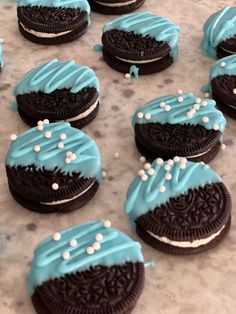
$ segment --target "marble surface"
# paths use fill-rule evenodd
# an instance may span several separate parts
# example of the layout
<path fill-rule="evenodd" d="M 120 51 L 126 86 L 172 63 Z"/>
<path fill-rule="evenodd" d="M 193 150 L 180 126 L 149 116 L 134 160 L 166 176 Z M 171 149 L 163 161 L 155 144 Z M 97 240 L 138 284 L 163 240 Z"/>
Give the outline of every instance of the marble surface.
<path fill-rule="evenodd" d="M 172 1 L 147 0 L 142 10 L 150 10 L 170 18 L 181 27 L 180 45 L 181 53 L 178 61 L 166 71 L 136 80 L 129 81 L 121 74 L 112 70 L 102 61 L 100 53 L 95 53 L 91 47 L 100 42 L 101 29 L 108 17 L 92 13 L 92 25 L 87 34 L 75 42 L 58 47 L 42 47 L 29 42 L 20 36 L 17 28 L 15 7 L 13 3 L 0 2 L 0 36 L 5 39 L 4 51 L 5 59 L 5 69 L 0 75 L 0 115 L 2 119 L 0 126 L 0 276 L 0 314 L 29 314 L 35 312 L 26 291 L 25 278 L 28 271 L 34 247 L 45 236 L 65 227 L 91 219 L 110 219 L 114 225 L 137 239 L 135 233 L 131 230 L 123 208 L 126 190 L 131 180 L 141 166 L 138 153 L 135 149 L 130 119 L 134 110 L 145 102 L 157 96 L 175 92 L 180 88 L 186 91 L 192 91 L 201 96 L 199 92 L 200 87 L 207 82 L 209 66 L 215 61 L 201 53 L 199 46 L 202 34 L 201 27 L 210 14 L 228 4 L 232 5 L 236 1 L 208 0 L 190 0 Z M 20 119 L 17 113 L 10 110 L 10 105 L 13 100 L 12 89 L 15 82 L 27 71 L 41 62 L 54 57 L 64 59 L 73 58 L 80 63 L 94 68 L 101 82 L 101 106 L 97 119 L 90 125 L 86 127 L 86 131 L 95 138 L 102 152 L 103 167 L 107 175 L 94 199 L 82 209 L 68 215 L 55 215 L 45 216 L 31 213 L 14 202 L 8 190 L 4 167 L 4 159 L 9 142 L 9 134 L 23 132 L 27 127 Z M 175 257 L 166 255 L 154 250 L 143 244 L 143 252 L 146 260 L 151 259 L 156 260 L 156 267 L 146 269 L 146 278 L 145 289 L 133 314 L 200 314 L 234 314 L 236 307 L 236 231 L 235 214 L 233 205 L 232 228 L 224 242 L 211 252 L 191 257 Z M 236 122 L 228 118 L 228 124 L 224 137 L 227 149 L 219 154 L 211 165 L 223 178 L 232 195 L 234 205 L 236 202 L 235 158 L 236 154 Z M 119 152 L 120 158 L 114 159 L 114 152 Z"/>

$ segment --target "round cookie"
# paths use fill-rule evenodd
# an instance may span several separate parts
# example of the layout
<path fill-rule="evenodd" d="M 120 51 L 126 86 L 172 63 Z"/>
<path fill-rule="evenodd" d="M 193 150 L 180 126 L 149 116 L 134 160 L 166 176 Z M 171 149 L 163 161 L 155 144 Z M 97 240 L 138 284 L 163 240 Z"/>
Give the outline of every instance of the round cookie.
<path fill-rule="evenodd" d="M 87 0 L 17 0 L 17 14 L 19 30 L 25 38 L 35 43 L 47 45 L 60 44 L 72 41 L 80 37 L 87 31 L 90 20 L 89 16 L 90 12 L 90 7 Z"/>
<path fill-rule="evenodd" d="M 1 73 L 4 64 L 3 59 L 3 41 L 4 43 L 3 39 L 0 38 L 0 71 Z"/>
<path fill-rule="evenodd" d="M 232 55 L 219 60 L 211 67 L 209 77 L 209 84 L 202 89 L 206 92 L 209 92 L 212 96 L 212 97 L 216 102 L 217 107 L 222 111 L 236 120 L 236 55 Z"/>
<path fill-rule="evenodd" d="M 130 12 L 135 10 L 142 6 L 145 1 L 146 0 L 88 0 L 92 10 L 93 11 L 103 14 L 122 14 Z"/>
<path fill-rule="evenodd" d="M 236 6 L 227 6 L 222 9 L 211 16 L 209 18 L 204 25 L 203 29 L 204 33 L 204 37 L 201 44 L 201 48 L 209 55 L 214 57 L 221 58 L 234 54 L 236 54 L 236 18 L 235 20 L 236 12 Z"/>
<path fill-rule="evenodd" d="M 196 162 L 203 161 L 207 163 L 214 158 L 221 147 L 222 135 L 226 124 L 226 120 L 221 112 L 215 108 L 215 100 L 197 98 L 191 93 L 184 93 L 181 92 L 175 95 L 170 95 L 157 98 L 149 102 L 142 107 L 137 109 L 133 116 L 132 123 L 134 129 L 136 145 L 139 152 L 151 161 L 158 157 L 161 157 L 166 160 L 175 156 L 182 156 Z"/>
<path fill-rule="evenodd" d="M 14 89 L 14 93 L 16 100 L 19 113 L 24 122 L 31 126 L 35 126 L 39 120 L 49 119 L 51 122 L 56 121 L 69 121 L 74 127 L 82 128 L 93 120 L 97 115 L 99 107 L 99 82 L 94 71 L 88 67 L 79 65 L 73 61 L 62 61 L 53 59 L 36 67 L 27 73 L 19 80 Z"/>
<path fill-rule="evenodd" d="M 186 158 L 176 157 L 165 162 L 160 158 L 156 159 L 152 164 L 144 164 L 144 170 L 139 170 L 139 175 L 133 181 L 128 189 L 125 210 L 128 215 L 133 226 L 140 237 L 149 245 L 166 253 L 183 255 L 199 253 L 214 247 L 223 239 L 229 229 L 231 221 L 231 200 L 230 195 L 220 177 L 207 165 L 203 163 L 197 163 L 187 162 Z"/>
<path fill-rule="evenodd" d="M 87 314 L 102 314 L 106 313 L 129 314 L 135 306 L 142 292 L 144 284 L 144 269 L 143 258 L 140 244 L 134 241 L 125 234 L 118 230 L 111 227 L 110 221 L 91 221 L 68 228 L 56 233 L 49 237 L 39 244 L 35 250 L 30 272 L 27 279 L 28 285 L 28 290 L 37 313 L 42 314 L 70 313 Z"/>
<path fill-rule="evenodd" d="M 102 52 L 105 61 L 109 66 L 118 71 L 124 73 L 129 73 L 132 67 L 137 67 L 141 75 L 159 72 L 169 67 L 178 56 L 178 46 L 179 28 L 168 19 L 150 12 L 138 12 L 119 17 L 110 21 L 104 26 L 102 38 L 103 48 Z"/>
<path fill-rule="evenodd" d="M 11 135 L 12 142 L 6 157 L 6 170 L 10 192 L 17 202 L 27 209 L 41 213 L 54 213 L 52 212 L 66 213 L 79 208 L 88 202 L 93 197 L 97 190 L 100 182 L 101 165 L 100 158 L 100 153 L 96 144 L 88 135 L 64 122 L 52 123 L 48 123 L 48 120 L 38 121 L 38 126 L 28 130 L 18 136 Z"/>

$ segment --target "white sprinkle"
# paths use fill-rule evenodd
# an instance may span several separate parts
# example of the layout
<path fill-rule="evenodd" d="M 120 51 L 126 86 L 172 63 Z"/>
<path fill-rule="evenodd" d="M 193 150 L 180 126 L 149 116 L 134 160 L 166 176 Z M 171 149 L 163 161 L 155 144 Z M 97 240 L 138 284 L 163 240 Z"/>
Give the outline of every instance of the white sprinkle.
<path fill-rule="evenodd" d="M 77 156 L 75 153 L 72 153 L 70 156 L 70 159 L 73 160 L 71 161 L 76 160 Z"/>
<path fill-rule="evenodd" d="M 17 139 L 17 135 L 15 134 L 11 134 L 10 136 L 10 140 L 13 141 L 15 141 Z"/>
<path fill-rule="evenodd" d="M 138 171 L 138 175 L 141 176 L 145 174 L 145 171 L 142 169 Z"/>
<path fill-rule="evenodd" d="M 201 98 L 196 98 L 195 101 L 197 103 L 201 103 Z"/>
<path fill-rule="evenodd" d="M 63 149 L 64 148 L 64 144 L 61 142 L 59 142 L 57 146 L 59 149 Z"/>
<path fill-rule="evenodd" d="M 151 176 L 155 173 L 155 169 L 151 168 L 149 169 L 148 169 L 147 173 Z"/>
<path fill-rule="evenodd" d="M 220 65 L 221 67 L 225 67 L 226 63 L 225 62 L 221 62 Z"/>
<path fill-rule="evenodd" d="M 202 120 L 204 123 L 208 123 L 209 122 L 209 118 L 206 116 L 205 115 L 202 119 Z"/>
<path fill-rule="evenodd" d="M 91 247 L 86 248 L 88 249 L 86 250 L 88 255 L 90 255 L 94 254 L 94 248 L 90 246 Z"/>
<path fill-rule="evenodd" d="M 111 226 L 111 222 L 109 220 L 105 220 L 107 221 L 104 221 L 104 227 L 106 228 L 110 228 Z"/>
<path fill-rule="evenodd" d="M 100 250 L 101 246 L 99 242 L 95 242 L 95 244 L 94 242 L 92 246 L 93 248 L 93 249 L 97 251 L 98 250 Z"/>
<path fill-rule="evenodd" d="M 179 165 L 181 169 L 185 169 L 186 167 L 186 163 L 181 161 L 179 164 Z"/>
<path fill-rule="evenodd" d="M 164 110 L 168 112 L 169 111 L 171 110 L 171 107 L 168 105 L 167 104 L 164 108 Z"/>
<path fill-rule="evenodd" d="M 48 119 L 44 119 L 43 122 L 43 124 L 49 124 L 49 120 Z"/>
<path fill-rule="evenodd" d="M 41 148 L 40 149 L 40 145 L 35 145 L 34 147 L 34 151 L 37 152 L 39 152 Z"/>
<path fill-rule="evenodd" d="M 204 97 L 209 98 L 210 94 L 208 93 L 204 93 Z"/>
<path fill-rule="evenodd" d="M 70 158 L 70 157 L 73 153 L 71 151 L 67 151 L 66 153 L 66 157 Z"/>
<path fill-rule="evenodd" d="M 182 93 L 183 95 L 183 91 L 180 89 L 176 92 L 181 95 Z"/>
<path fill-rule="evenodd" d="M 181 102 L 179 103 L 183 102 L 183 97 L 181 96 L 179 97 L 178 98 L 178 102 Z"/>
<path fill-rule="evenodd" d="M 214 131 L 215 130 L 219 130 L 220 129 L 219 125 L 215 123 L 213 126 Z"/>
<path fill-rule="evenodd" d="M 72 239 L 71 241 L 70 239 L 70 246 L 72 247 L 76 247 L 78 244 L 76 239 Z"/>
<path fill-rule="evenodd" d="M 58 190 L 59 188 L 59 187 L 58 183 L 53 183 L 52 186 L 53 191 L 54 190 Z"/>
<path fill-rule="evenodd" d="M 98 241 L 102 241 L 103 239 L 103 235 L 101 233 L 97 233 L 95 237 L 96 240 Z"/>
<path fill-rule="evenodd" d="M 197 110 L 201 109 L 200 108 L 199 104 L 195 103 L 197 104 L 194 104 L 193 109 Z"/>
<path fill-rule="evenodd" d="M 137 115 L 138 118 L 141 119 L 145 116 L 144 115 L 142 112 L 138 112 Z"/>
<path fill-rule="evenodd" d="M 186 163 L 187 163 L 187 158 L 186 157 L 182 157 L 180 158 L 181 162 Z"/>
<path fill-rule="evenodd" d="M 193 116 L 193 114 L 190 110 L 188 113 L 187 111 L 187 116 L 188 118 L 192 118 Z"/>
<path fill-rule="evenodd" d="M 175 163 L 178 163 L 180 161 L 180 157 L 179 156 L 175 156 L 173 159 Z"/>
<path fill-rule="evenodd" d="M 43 121 L 39 120 L 37 123 L 38 127 L 40 125 L 43 125 Z"/>
<path fill-rule="evenodd" d="M 38 125 L 37 128 L 38 131 L 42 131 L 44 129 L 43 125 Z"/>
<path fill-rule="evenodd" d="M 60 137 L 61 140 L 65 140 L 67 137 L 67 136 L 65 133 L 61 133 L 59 137 Z"/>
<path fill-rule="evenodd" d="M 126 73 L 125 76 L 126 79 L 130 79 L 131 78 L 131 74 L 130 73 Z"/>
<path fill-rule="evenodd" d="M 204 107 L 208 106 L 206 105 L 208 104 L 206 100 L 202 101 L 202 106 Z"/>
<path fill-rule="evenodd" d="M 147 181 L 148 180 L 148 176 L 145 174 L 144 173 L 141 177 L 142 182 L 143 181 Z"/>
<path fill-rule="evenodd" d="M 189 111 L 193 114 L 197 113 L 195 112 L 197 111 L 193 108 Z"/>
<path fill-rule="evenodd" d="M 65 251 L 62 256 L 63 256 L 64 261 L 65 260 L 68 260 L 70 257 L 70 253 L 66 251 Z"/>
<path fill-rule="evenodd" d="M 66 159 L 65 157 L 65 162 L 66 164 L 70 164 L 71 162 L 71 160 L 68 156 Z"/>
<path fill-rule="evenodd" d="M 166 171 L 170 171 L 171 170 L 171 166 L 168 164 L 167 163 L 164 167 L 164 168 Z"/>
<path fill-rule="evenodd" d="M 172 165 L 174 164 L 174 161 L 171 159 L 170 158 L 167 162 L 167 164 Z"/>
<path fill-rule="evenodd" d="M 146 163 L 144 166 L 144 170 L 145 169 L 147 170 L 151 168 L 151 164 L 150 163 Z"/>
<path fill-rule="evenodd" d="M 200 162 L 200 164 L 205 165 L 205 163 L 204 162 Z"/>
<path fill-rule="evenodd" d="M 45 138 L 51 138 L 52 134 L 50 131 L 46 131 L 44 134 Z"/>
<path fill-rule="evenodd" d="M 165 193 L 166 189 L 164 185 L 160 185 L 159 190 L 162 194 L 164 191 Z"/>
<path fill-rule="evenodd" d="M 119 152 L 115 152 L 114 154 L 114 158 L 118 159 L 120 156 Z"/>
<path fill-rule="evenodd" d="M 61 238 L 61 234 L 57 232 L 58 233 L 53 234 L 53 236 L 52 236 L 54 241 L 59 241 Z"/>
<path fill-rule="evenodd" d="M 233 94 L 235 94 L 236 96 L 236 88 L 233 89 Z"/>
<path fill-rule="evenodd" d="M 102 176 L 104 179 L 107 175 L 106 171 L 102 171 Z"/>
<path fill-rule="evenodd" d="M 145 119 L 148 120 L 152 119 L 151 118 L 151 114 L 150 113 L 146 113 L 145 115 Z"/>
<path fill-rule="evenodd" d="M 226 146 L 223 142 L 221 145 L 221 149 L 224 150 L 226 149 Z"/>
<path fill-rule="evenodd" d="M 157 158 L 156 160 L 156 164 L 160 165 L 163 164 L 163 159 L 161 158 Z"/>
<path fill-rule="evenodd" d="M 165 179 L 169 181 L 170 180 L 172 179 L 172 175 L 170 173 L 166 173 L 165 178 Z"/>
<path fill-rule="evenodd" d="M 165 102 L 161 102 L 160 105 L 161 108 L 163 108 L 167 105 L 166 104 Z"/>
<path fill-rule="evenodd" d="M 140 160 L 142 163 L 146 162 L 146 159 L 143 155 L 142 157 L 141 155 Z"/>

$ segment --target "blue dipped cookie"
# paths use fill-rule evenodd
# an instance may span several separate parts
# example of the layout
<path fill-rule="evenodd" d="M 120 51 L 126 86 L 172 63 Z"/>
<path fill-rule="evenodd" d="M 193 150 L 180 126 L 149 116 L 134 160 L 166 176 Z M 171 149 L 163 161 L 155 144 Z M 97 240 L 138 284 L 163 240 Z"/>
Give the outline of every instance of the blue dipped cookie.
<path fill-rule="evenodd" d="M 128 190 L 125 206 L 125 211 L 129 217 L 131 224 L 141 238 L 149 245 L 159 250 L 172 254 L 184 255 L 200 253 L 216 246 L 225 236 L 230 228 L 231 220 L 231 199 L 228 191 L 219 176 L 206 164 L 189 162 L 184 157 L 176 157 L 165 162 L 161 158 L 157 158 L 152 164 L 145 164 L 143 169 L 139 171 L 138 175 L 132 182 Z"/>
<path fill-rule="evenodd" d="M 144 267 L 141 246 L 138 242 L 135 242 L 125 234 L 115 228 L 111 227 L 110 221 L 90 221 L 85 223 L 68 228 L 54 234 L 43 241 L 36 247 L 27 280 L 28 290 L 35 309 L 38 314 L 61 314 L 65 313 L 82 314 L 103 314 L 107 313 L 122 314 L 130 314 L 142 292 L 144 284 Z"/>
<path fill-rule="evenodd" d="M 90 7 L 87 0 L 15 0 L 17 4 L 17 14 L 19 30 L 26 39 L 39 44 L 49 45 L 60 44 L 72 41 L 82 36 L 87 30 L 90 23 Z"/>
<path fill-rule="evenodd" d="M 179 31 L 179 27 L 165 17 L 159 16 L 151 12 L 139 12 L 125 15 L 109 21 L 104 27 L 102 37 L 103 49 L 102 51 L 105 62 L 114 69 L 123 73 L 129 73 L 133 71 L 132 68 L 134 67 L 138 69 L 138 74 L 149 74 L 162 71 L 171 65 L 177 58 L 179 50 L 178 45 Z"/>
<path fill-rule="evenodd" d="M 39 65 L 25 74 L 16 84 L 13 91 L 16 101 L 18 112 L 24 122 L 31 126 L 35 126 L 38 120 L 48 119 L 52 122 L 57 121 L 67 121 L 77 128 L 82 128 L 92 121 L 97 115 L 99 108 L 99 90 L 100 88 L 98 79 L 94 71 L 90 67 L 79 65 L 74 60 L 62 61 L 55 59 L 51 60 Z"/>
<path fill-rule="evenodd" d="M 81 207 L 87 203 L 95 194 L 98 188 L 101 178 L 101 165 L 99 149 L 93 139 L 83 132 L 70 126 L 70 124 L 65 122 L 51 123 L 47 120 L 39 121 L 37 126 L 26 131 L 18 136 L 14 134 L 11 135 L 11 144 L 7 154 L 5 162 L 9 188 L 12 195 L 18 203 L 29 210 L 44 213 L 54 213 L 52 212 L 66 213 Z"/>
<path fill-rule="evenodd" d="M 226 121 L 221 111 L 217 110 L 215 101 L 210 99 L 201 99 L 190 93 L 183 93 L 180 89 L 178 94 L 163 96 L 152 100 L 143 106 L 137 109 L 132 118 L 132 125 L 134 129 L 135 141 L 138 151 L 150 161 L 154 160 L 155 158 L 160 157 L 167 160 L 176 156 L 181 156 L 196 162 L 202 161 L 207 163 L 214 158 L 222 146 L 222 135 L 226 125 Z"/>

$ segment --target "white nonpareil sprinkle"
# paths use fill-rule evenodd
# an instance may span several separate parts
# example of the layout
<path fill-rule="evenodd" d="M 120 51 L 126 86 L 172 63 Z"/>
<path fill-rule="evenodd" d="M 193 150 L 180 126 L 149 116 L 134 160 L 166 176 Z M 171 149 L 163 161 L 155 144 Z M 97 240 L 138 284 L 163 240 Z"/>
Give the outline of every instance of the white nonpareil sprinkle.
<path fill-rule="evenodd" d="M 58 183 L 53 183 L 52 186 L 53 191 L 54 190 L 58 190 L 59 188 L 59 187 Z"/>
<path fill-rule="evenodd" d="M 38 127 L 40 125 L 43 125 L 43 121 L 39 120 L 37 123 Z"/>
<path fill-rule="evenodd" d="M 43 125 L 38 125 L 37 128 L 38 131 L 42 131 L 44 129 Z"/>
<path fill-rule="evenodd" d="M 236 96 L 236 88 L 233 89 L 233 94 L 235 94 Z"/>
<path fill-rule="evenodd" d="M 96 240 L 98 241 L 102 241 L 103 239 L 103 235 L 101 233 L 97 233 L 95 237 Z"/>
<path fill-rule="evenodd" d="M 131 74 L 130 73 L 126 73 L 125 76 L 126 79 L 130 79 L 131 78 Z"/>
<path fill-rule="evenodd" d="M 60 137 L 61 140 L 65 140 L 67 137 L 67 136 L 65 133 L 61 133 L 59 137 Z"/>
<path fill-rule="evenodd" d="M 183 92 L 180 88 L 177 92 L 179 94 L 183 94 Z"/>
<path fill-rule="evenodd" d="M 187 111 L 187 116 L 188 118 L 192 118 L 193 116 L 193 114 L 190 110 L 188 113 Z"/>
<path fill-rule="evenodd" d="M 167 162 L 167 164 L 172 165 L 174 164 L 174 161 L 171 159 L 170 158 Z"/>
<path fill-rule="evenodd" d="M 147 170 L 151 168 L 151 164 L 150 163 L 146 163 L 144 166 L 144 170 L 145 169 Z"/>
<path fill-rule="evenodd" d="M 76 239 L 71 239 L 70 242 L 70 246 L 72 247 L 76 247 L 77 245 L 78 244 Z"/>
<path fill-rule="evenodd" d="M 115 152 L 114 155 L 114 156 L 117 160 L 120 156 L 119 152 Z"/>
<path fill-rule="evenodd" d="M 161 108 L 163 108 L 167 105 L 166 104 L 165 102 L 161 102 L 160 105 Z"/>
<path fill-rule="evenodd" d="M 65 162 L 66 164 L 70 164 L 71 162 L 71 160 L 68 156 L 66 159 L 65 157 Z"/>
<path fill-rule="evenodd" d="M 99 242 L 95 242 L 95 244 L 94 242 L 92 246 L 93 248 L 93 249 L 97 251 L 98 250 L 100 250 L 101 246 Z"/>
<path fill-rule="evenodd" d="M 57 234 L 56 232 L 53 236 L 53 240 L 55 241 L 59 241 L 61 238 L 61 234 L 57 232 Z"/>
<path fill-rule="evenodd" d="M 178 156 L 176 156 L 173 158 L 174 162 L 178 163 L 180 161 L 180 157 Z"/>
<path fill-rule="evenodd" d="M 71 151 L 67 151 L 66 153 L 66 157 L 70 158 L 70 157 L 73 153 Z"/>
<path fill-rule="evenodd" d="M 145 174 L 145 171 L 142 169 L 138 171 L 138 175 L 141 176 Z"/>
<path fill-rule="evenodd" d="M 164 191 L 165 193 L 166 189 L 164 185 L 160 185 L 159 190 L 162 194 Z"/>
<path fill-rule="evenodd" d="M 104 227 L 106 228 L 110 228 L 111 226 L 111 222 L 109 220 L 105 220 L 107 221 L 104 221 Z"/>
<path fill-rule="evenodd" d="M 11 134 L 10 136 L 10 140 L 13 141 L 15 141 L 17 139 L 17 135 L 15 134 Z"/>
<path fill-rule="evenodd" d="M 143 155 L 142 157 L 141 155 L 140 160 L 142 163 L 146 162 L 146 159 Z"/>
<path fill-rule="evenodd" d="M 46 131 L 44 134 L 45 138 L 51 138 L 52 134 L 50 131 Z"/>
<path fill-rule="evenodd" d="M 104 179 L 107 175 L 106 171 L 102 171 L 102 176 Z"/>
<path fill-rule="evenodd" d="M 44 119 L 43 122 L 43 124 L 49 124 L 49 120 L 48 119 Z"/>
<path fill-rule="evenodd" d="M 221 149 L 224 150 L 225 150 L 226 146 L 223 142 L 221 145 Z"/>
<path fill-rule="evenodd" d="M 201 103 L 201 98 L 196 98 L 195 101 L 197 104 L 200 103 Z"/>
<path fill-rule="evenodd" d="M 171 109 L 170 105 L 166 105 L 164 108 L 164 110 L 168 112 L 168 111 L 172 110 Z"/>
<path fill-rule="evenodd" d="M 39 152 L 41 148 L 40 149 L 40 145 L 35 145 L 34 147 L 34 151 L 37 152 Z"/>
<path fill-rule="evenodd" d="M 199 104 L 195 103 L 197 104 L 194 104 L 193 109 L 197 110 L 201 109 L 200 108 Z"/>
<path fill-rule="evenodd" d="M 145 115 L 145 119 L 148 120 L 152 119 L 151 118 L 151 114 L 150 113 L 146 113 Z"/>
<path fill-rule="evenodd" d="M 213 126 L 213 129 L 217 131 L 218 130 L 221 128 L 219 126 L 216 122 Z"/>
<path fill-rule="evenodd" d="M 141 119 L 145 116 L 144 115 L 142 112 L 138 112 L 137 115 L 138 118 Z"/>
<path fill-rule="evenodd" d="M 149 169 L 148 169 L 147 173 L 151 176 L 155 173 L 155 169 L 151 168 Z"/>
<path fill-rule="evenodd" d="M 70 156 L 70 158 L 73 162 L 74 159 L 75 161 L 77 157 L 75 153 L 72 153 Z"/>
<path fill-rule="evenodd" d="M 145 174 L 144 173 L 141 177 L 142 182 L 143 181 L 147 181 L 148 180 L 148 176 Z"/>
<path fill-rule="evenodd" d="M 94 254 L 94 248 L 90 246 L 91 247 L 86 248 L 88 249 L 86 250 L 88 255 L 90 255 Z"/>
<path fill-rule="evenodd" d="M 225 67 L 226 63 L 225 62 L 221 62 L 220 65 L 221 67 Z"/>
<path fill-rule="evenodd" d="M 59 149 L 63 149 L 64 148 L 64 144 L 61 142 L 59 142 L 57 146 Z"/>
<path fill-rule="evenodd" d="M 204 107 L 208 106 L 206 105 L 208 104 L 206 100 L 202 101 L 202 106 Z"/>
<path fill-rule="evenodd" d="M 63 256 L 64 261 L 65 260 L 68 260 L 70 257 L 70 253 L 67 251 L 65 251 L 62 256 Z"/>
<path fill-rule="evenodd" d="M 168 164 L 167 163 L 164 167 L 164 168 L 166 171 L 170 171 L 171 170 L 171 166 Z"/>
<path fill-rule="evenodd" d="M 172 179 L 172 175 L 170 173 L 166 173 L 165 178 L 165 179 L 169 181 L 170 180 Z"/>
<path fill-rule="evenodd" d="M 161 158 L 157 158 L 156 160 L 156 164 L 160 165 L 163 164 L 163 159 Z"/>
<path fill-rule="evenodd" d="M 205 115 L 202 119 L 202 120 L 204 123 L 208 123 L 209 122 L 209 118 L 206 116 Z"/>
<path fill-rule="evenodd" d="M 179 97 L 178 98 L 178 102 L 181 102 L 179 103 L 183 102 L 183 97 L 181 96 Z"/>
<path fill-rule="evenodd" d="M 179 163 L 179 165 L 181 169 L 185 169 L 186 167 L 186 163 L 182 161 Z"/>

